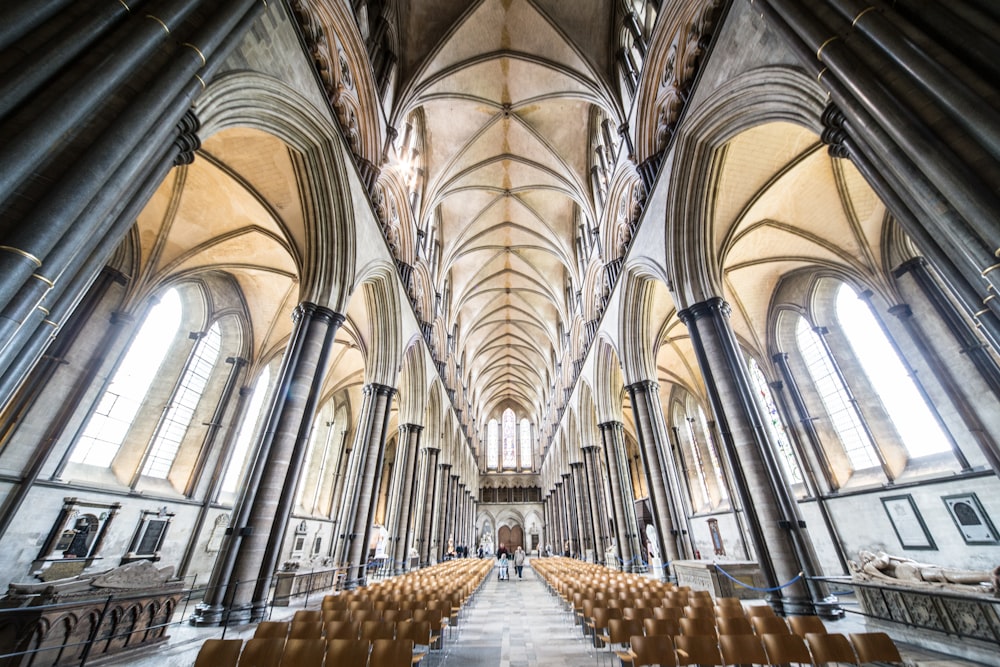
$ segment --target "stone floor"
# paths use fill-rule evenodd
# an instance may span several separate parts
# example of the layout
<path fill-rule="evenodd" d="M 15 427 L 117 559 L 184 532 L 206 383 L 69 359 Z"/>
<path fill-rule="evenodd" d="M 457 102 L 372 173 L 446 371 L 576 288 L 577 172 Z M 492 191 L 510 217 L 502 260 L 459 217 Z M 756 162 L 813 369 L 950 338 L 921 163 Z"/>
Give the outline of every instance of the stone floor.
<path fill-rule="evenodd" d="M 420 664 L 424 667 L 546 667 L 555 665 L 569 667 L 611 667 L 613 663 L 605 650 L 598 655 L 584 638 L 556 597 L 549 593 L 530 567 L 526 567 L 522 581 L 517 579 L 511 567 L 511 581 L 497 581 L 495 576 L 489 577 L 463 613 L 458 627 L 453 629 L 441 650 L 435 650 Z M 221 628 L 195 628 L 182 623 L 170 630 L 171 640 L 142 655 L 126 656 L 104 664 L 123 664 L 141 667 L 186 667 L 192 665 L 199 646 L 205 638 L 222 636 Z M 983 664 L 931 652 L 900 643 L 901 652 L 908 665 L 915 667 L 969 667 Z M 830 632 L 866 631 L 864 618 L 851 612 L 850 598 L 844 600 L 848 613 L 845 619 L 828 623 Z M 226 630 L 226 638 L 252 636 L 253 627 Z M 276 621 L 290 616 L 297 607 L 276 608 L 272 616 Z M 316 595 L 305 606 L 318 609 L 319 599 Z M 1000 655 L 994 665 L 1000 665 Z"/>

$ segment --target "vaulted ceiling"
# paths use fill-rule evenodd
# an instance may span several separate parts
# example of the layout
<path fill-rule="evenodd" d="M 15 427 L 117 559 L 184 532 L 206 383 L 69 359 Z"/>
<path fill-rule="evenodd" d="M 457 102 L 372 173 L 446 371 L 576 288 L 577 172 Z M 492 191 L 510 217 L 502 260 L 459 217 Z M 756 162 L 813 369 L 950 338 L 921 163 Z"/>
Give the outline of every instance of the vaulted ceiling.
<path fill-rule="evenodd" d="M 442 245 L 441 269 L 450 281 L 449 321 L 457 326 L 455 354 L 473 406 L 473 419 L 481 423 L 508 407 L 540 424 L 560 354 L 560 328 L 569 328 L 571 306 L 566 288 L 577 271 L 574 244 L 579 224 L 595 219 L 589 180 L 594 109 L 616 118 L 608 81 L 613 7 L 607 0 L 529 2 L 525 0 L 488 0 L 476 3 L 430 2 L 409 3 L 402 16 L 401 107 L 423 124 L 424 193 L 419 217 L 435 216 Z"/>

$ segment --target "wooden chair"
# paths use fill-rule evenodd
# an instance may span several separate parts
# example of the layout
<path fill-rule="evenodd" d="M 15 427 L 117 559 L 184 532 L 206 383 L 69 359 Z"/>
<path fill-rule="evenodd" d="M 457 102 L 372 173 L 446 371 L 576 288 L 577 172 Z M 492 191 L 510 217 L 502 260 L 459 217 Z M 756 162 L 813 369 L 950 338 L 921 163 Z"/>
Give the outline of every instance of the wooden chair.
<path fill-rule="evenodd" d="M 319 638 L 289 638 L 285 644 L 279 667 L 322 667 L 327 647 L 326 640 Z"/>
<path fill-rule="evenodd" d="M 786 619 L 791 630 L 795 634 L 804 638 L 807 634 L 812 633 L 822 634 L 828 632 L 823 622 L 818 616 L 812 615 L 804 615 L 802 616 L 790 616 Z"/>
<path fill-rule="evenodd" d="M 682 635 L 703 635 L 715 637 L 717 634 L 717 630 L 714 618 L 685 618 L 679 619 L 679 625 Z"/>
<path fill-rule="evenodd" d="M 684 608 L 684 617 L 691 618 L 696 618 L 715 619 L 715 611 L 713 606 L 695 606 L 697 607 L 688 606 Z"/>
<path fill-rule="evenodd" d="M 294 614 L 292 620 L 293 623 L 298 622 L 323 622 L 322 610 L 297 610 Z"/>
<path fill-rule="evenodd" d="M 206 639 L 200 648 L 193 667 L 236 667 L 238 662 L 243 643 L 241 639 Z"/>
<path fill-rule="evenodd" d="M 784 664 L 793 662 L 810 666 L 813 664 L 812 657 L 802 637 L 791 633 L 780 634 L 764 634 L 761 638 L 768 658 L 772 664 Z"/>
<path fill-rule="evenodd" d="M 747 605 L 744 607 L 745 615 L 749 618 L 760 616 L 776 616 L 773 608 L 766 604 L 762 604 L 760 605 Z"/>
<path fill-rule="evenodd" d="M 323 609 L 323 620 L 325 624 L 333 621 L 351 621 L 351 611 L 345 607 L 344 608 L 332 609 Z"/>
<path fill-rule="evenodd" d="M 643 622 L 644 635 L 651 636 L 657 635 L 673 637 L 680 634 L 680 629 L 678 619 L 660 619 L 654 618 L 652 619 L 644 619 Z"/>
<path fill-rule="evenodd" d="M 431 642 L 431 631 L 430 624 L 426 621 L 403 620 L 396 624 L 396 639 L 410 639 L 413 643 L 413 650 L 412 663 L 415 664 L 419 663 L 429 650 Z"/>
<path fill-rule="evenodd" d="M 755 634 L 750 622 L 743 616 L 731 618 L 724 617 L 715 619 L 719 634 L 746 634 L 751 635 Z"/>
<path fill-rule="evenodd" d="M 389 609 L 382 611 L 382 619 L 385 621 L 399 623 L 399 622 L 412 619 L 413 614 L 412 610 Z"/>
<path fill-rule="evenodd" d="M 653 618 L 653 609 L 648 607 L 625 607 L 623 610 L 623 618 L 628 619 L 632 618 L 642 620 L 649 618 Z"/>
<path fill-rule="evenodd" d="M 683 609 L 682 607 L 670 606 L 661 606 L 653 609 L 653 618 L 660 619 L 665 619 L 678 620 L 684 616 Z"/>
<path fill-rule="evenodd" d="M 645 667 L 655 665 L 663 667 L 674 667 L 678 664 L 673 642 L 670 637 L 661 635 L 649 636 L 638 635 L 630 637 L 630 652 L 633 667 Z"/>
<path fill-rule="evenodd" d="M 598 607 L 593 610 L 594 615 L 590 623 L 594 638 L 594 646 L 600 648 L 608 642 L 608 623 L 611 618 L 622 618 L 622 610 L 619 608 L 608 608 Z M 602 642 L 600 645 L 598 641 Z"/>
<path fill-rule="evenodd" d="M 346 621 L 332 621 L 326 624 L 325 631 L 325 635 L 328 640 L 335 639 L 346 639 L 357 640 L 360 636 L 360 623 L 348 620 Z"/>
<path fill-rule="evenodd" d="M 642 635 L 644 631 L 643 624 L 643 620 L 634 618 L 629 619 L 621 618 L 622 619 L 614 618 L 608 620 L 608 630 L 607 641 L 612 648 L 611 650 L 624 662 L 628 662 L 631 660 L 628 648 L 629 643 L 632 636 Z M 615 644 L 620 648 L 614 649 Z"/>
<path fill-rule="evenodd" d="M 417 621 L 427 621 L 431 628 L 431 647 L 440 646 L 441 632 L 441 610 L 418 609 L 414 610 L 412 620 Z"/>
<path fill-rule="evenodd" d="M 289 631 L 288 639 L 317 639 L 323 637 L 324 629 L 324 623 L 320 621 L 313 622 L 309 621 L 292 621 Z"/>
<path fill-rule="evenodd" d="M 719 597 L 715 599 L 715 607 L 733 607 L 738 608 L 742 611 L 742 603 L 740 599 L 735 597 Z"/>
<path fill-rule="evenodd" d="M 766 634 L 791 634 L 791 631 L 783 618 L 775 616 L 758 616 L 750 619 L 752 625 L 757 635 L 762 636 Z"/>
<path fill-rule="evenodd" d="M 377 639 L 395 639 L 395 624 L 380 620 L 369 620 L 361 622 L 360 637 L 363 640 L 373 641 Z"/>
<path fill-rule="evenodd" d="M 262 639 L 275 638 L 279 638 L 283 640 L 287 638 L 289 629 L 289 623 L 281 621 L 261 621 L 255 629 L 253 637 Z"/>
<path fill-rule="evenodd" d="M 754 664 L 767 665 L 768 661 L 763 645 L 758 637 L 754 635 L 719 635 L 719 641 L 720 649 L 724 663 L 728 665 L 739 665 Z"/>
<path fill-rule="evenodd" d="M 858 665 L 858 659 L 853 647 L 847 637 L 841 634 L 824 633 L 807 633 L 805 637 L 808 647 L 813 657 L 814 664 L 822 664 L 831 662 L 846 663 L 853 665 Z"/>
<path fill-rule="evenodd" d="M 679 665 L 699 665 L 703 667 L 723 665 L 722 657 L 715 637 L 697 635 L 693 636 L 680 635 L 674 638 L 675 646 Z"/>
<path fill-rule="evenodd" d="M 278 667 L 283 653 L 285 642 L 285 638 L 251 638 L 246 642 L 238 663 L 238 667 Z"/>
<path fill-rule="evenodd" d="M 746 618 L 742 606 L 730 606 L 732 605 L 720 606 L 716 605 L 715 608 L 715 614 L 716 618 Z"/>
<path fill-rule="evenodd" d="M 894 642 L 885 632 L 869 632 L 867 633 L 850 633 L 850 639 L 860 663 L 877 661 L 902 663 L 902 659 Z"/>
<path fill-rule="evenodd" d="M 371 654 L 369 658 L 368 667 L 410 667 L 412 663 L 413 651 L 413 642 L 408 639 L 376 639 L 372 644 Z"/>
<path fill-rule="evenodd" d="M 338 667 L 366 667 L 368 662 L 370 643 L 357 639 L 346 639 L 337 638 L 328 640 L 326 654 L 326 665 L 334 665 Z"/>
<path fill-rule="evenodd" d="M 371 620 L 381 620 L 382 616 L 382 611 L 365 608 L 360 608 L 351 611 L 351 620 L 361 623 Z"/>

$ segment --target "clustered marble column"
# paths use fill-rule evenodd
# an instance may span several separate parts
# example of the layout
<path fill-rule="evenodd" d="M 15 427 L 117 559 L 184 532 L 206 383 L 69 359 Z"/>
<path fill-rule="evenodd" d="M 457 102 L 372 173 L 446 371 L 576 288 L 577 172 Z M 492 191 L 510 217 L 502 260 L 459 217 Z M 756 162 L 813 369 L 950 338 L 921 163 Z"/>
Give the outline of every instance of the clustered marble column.
<path fill-rule="evenodd" d="M 600 468 L 598 450 L 597 445 L 587 445 L 582 448 L 584 460 L 584 472 L 586 479 L 587 495 L 591 513 L 592 532 L 594 544 L 594 563 L 603 563 L 606 546 L 606 530 L 608 524 L 605 513 L 606 504 L 602 492 L 603 485 L 600 479 Z"/>
<path fill-rule="evenodd" d="M 574 526 L 579 542 L 578 546 L 579 558 L 584 559 L 588 549 L 593 550 L 593 537 L 591 533 L 592 525 L 588 518 L 590 514 L 586 498 L 587 490 L 584 480 L 583 463 L 579 461 L 570 463 L 572 477 L 571 480 L 573 492 L 571 498 L 576 519 Z"/>
<path fill-rule="evenodd" d="M 392 484 L 393 489 L 389 502 L 389 515 L 388 528 L 393 546 L 391 554 L 393 570 L 397 574 L 405 571 L 408 567 L 408 553 L 413 537 L 412 525 L 414 513 L 414 501 L 416 490 L 417 457 L 423 427 L 415 424 L 402 424 L 399 428 L 399 435 L 396 456 L 397 464 L 395 468 Z"/>
<path fill-rule="evenodd" d="M 294 494 L 309 440 L 309 433 L 318 402 L 331 347 L 337 331 L 344 320 L 343 315 L 310 302 L 298 305 L 293 315 L 294 328 L 283 358 L 255 459 L 233 512 L 233 518 L 213 570 L 204 601 L 196 610 L 193 622 L 200 624 L 238 624 L 262 620 L 266 614 L 268 593 L 294 500 Z"/>
<path fill-rule="evenodd" d="M 265 6 L 261 0 L 232 0 L 220 3 L 204 0 L 162 1 L 131 13 L 124 3 L 106 5 L 79 23 L 51 33 L 56 37 L 36 42 L 55 58 L 26 53 L 9 70 L 18 74 L 3 80 L 0 103 L 9 120 L 0 132 L 0 270 L 5 277 L 0 290 L 0 402 L 5 404 L 25 368 L 34 364 L 52 334 L 75 307 L 79 293 L 92 282 L 173 165 L 190 162 L 197 144 L 197 120 L 190 110 L 192 103 Z M 35 13 L 31 20 L 6 23 L 2 38 L 7 45 L 60 20 L 60 14 Z M 79 55 L 83 49 L 109 54 L 97 66 Z M 144 66 L 157 61 L 167 63 L 158 69 Z"/>
<path fill-rule="evenodd" d="M 626 387 L 630 394 L 632 408 L 635 416 L 640 453 L 649 489 L 649 496 L 658 542 L 657 549 L 666 561 L 677 560 L 684 552 L 684 544 L 680 527 L 684 524 L 677 512 L 677 476 L 669 453 L 669 445 L 656 383 L 647 380 L 634 383 Z M 664 577 L 668 569 L 664 566 Z"/>
<path fill-rule="evenodd" d="M 420 471 L 421 487 L 421 494 L 417 497 L 422 497 L 418 518 L 417 544 L 419 544 L 420 564 L 424 565 L 429 564 L 431 551 L 431 534 L 437 494 L 437 462 L 440 449 L 436 447 L 426 447 L 423 451 Z"/>
<path fill-rule="evenodd" d="M 635 569 L 635 560 L 639 552 L 637 541 L 637 521 L 635 515 L 634 501 L 630 478 L 628 474 L 624 440 L 624 427 L 621 422 L 612 421 L 599 424 L 605 455 L 607 461 L 613 509 L 615 521 L 614 530 L 616 546 L 616 554 L 622 568 L 628 570 Z"/>
<path fill-rule="evenodd" d="M 735 494 L 742 508 L 762 573 L 771 588 L 770 601 L 778 610 L 791 614 L 837 615 L 841 612 L 822 584 L 810 578 L 820 572 L 805 522 L 800 517 L 797 504 L 782 479 L 765 419 L 759 408 L 743 356 L 729 321 L 729 306 L 720 298 L 716 297 L 682 310 L 677 314 L 687 326 L 716 420 L 723 457 L 730 470 Z"/>
<path fill-rule="evenodd" d="M 351 588 L 365 584 L 370 541 L 379 490 L 380 474 L 384 461 L 386 436 L 390 417 L 391 401 L 396 391 L 393 387 L 372 383 L 363 388 L 364 399 L 351 457 L 357 461 L 349 467 L 358 474 L 351 476 L 352 486 L 347 492 L 352 508 L 345 517 L 344 526 L 350 526 L 344 546 L 342 562 L 346 566 L 345 586 Z"/>

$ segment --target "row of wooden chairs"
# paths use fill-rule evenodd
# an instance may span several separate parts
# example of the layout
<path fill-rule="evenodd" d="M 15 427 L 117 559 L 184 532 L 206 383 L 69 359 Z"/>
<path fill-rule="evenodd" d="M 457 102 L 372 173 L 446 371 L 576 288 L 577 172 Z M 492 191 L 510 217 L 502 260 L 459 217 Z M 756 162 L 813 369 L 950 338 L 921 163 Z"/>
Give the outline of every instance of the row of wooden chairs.
<path fill-rule="evenodd" d="M 370 641 L 381 638 L 392 639 L 396 638 L 413 640 L 415 645 L 428 647 L 437 641 L 438 637 L 431 629 L 440 625 L 440 612 L 435 612 L 426 618 L 408 619 L 397 621 L 378 619 L 360 621 L 344 620 L 336 620 L 328 622 L 298 621 L 289 622 L 268 621 L 259 623 L 254 634 L 254 638 L 287 639 L 366 639 Z"/>
<path fill-rule="evenodd" d="M 740 665 L 787 665 L 791 663 L 802 665 L 820 666 L 829 663 L 839 663 L 859 666 L 869 662 L 903 664 L 898 649 L 886 633 L 852 633 L 849 638 L 841 634 L 808 633 L 805 638 L 792 634 L 738 635 L 720 635 L 717 640 L 710 636 L 633 635 L 629 638 L 627 650 L 616 651 L 622 662 L 637 667 L 656 665 L 663 667 L 698 665 L 705 667 Z"/>
<path fill-rule="evenodd" d="M 239 639 L 208 639 L 202 644 L 195 662 L 195 667 L 325 667 L 409 667 L 419 661 L 414 655 L 413 642 L 408 639 L 376 639 L 372 641 L 353 639 L 302 639 L 252 638 L 244 642 Z"/>

